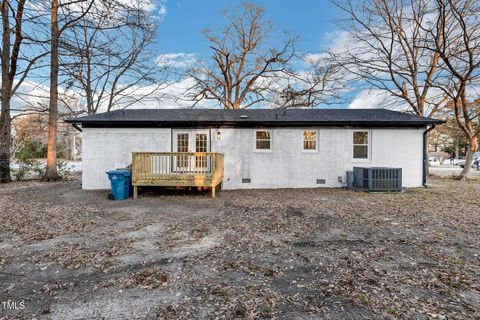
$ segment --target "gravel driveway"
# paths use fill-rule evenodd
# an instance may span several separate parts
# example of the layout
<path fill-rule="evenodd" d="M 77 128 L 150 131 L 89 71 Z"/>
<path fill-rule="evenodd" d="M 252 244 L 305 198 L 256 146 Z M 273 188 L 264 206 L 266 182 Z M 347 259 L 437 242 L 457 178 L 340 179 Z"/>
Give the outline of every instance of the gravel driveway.
<path fill-rule="evenodd" d="M 338 189 L 300 189 L 221 191 L 217 199 L 211 199 L 208 193 L 163 193 L 159 191 L 143 192 L 138 200 L 108 201 L 106 191 L 81 191 L 79 180 L 49 184 L 33 181 L 0 185 L 0 319 L 18 318 L 57 319 L 214 319 L 218 318 L 337 319 L 381 319 L 388 318 L 447 319 L 480 318 L 480 182 L 433 179 L 430 188 L 411 189 L 399 194 L 370 194 Z"/>

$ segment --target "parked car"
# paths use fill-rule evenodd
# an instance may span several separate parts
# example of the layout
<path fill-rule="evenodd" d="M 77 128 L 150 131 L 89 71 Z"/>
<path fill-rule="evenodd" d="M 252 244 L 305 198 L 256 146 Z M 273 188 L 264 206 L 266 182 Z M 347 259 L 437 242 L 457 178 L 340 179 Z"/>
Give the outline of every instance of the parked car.
<path fill-rule="evenodd" d="M 451 161 L 449 162 L 453 165 L 460 165 L 460 163 L 463 163 L 464 165 L 465 161 L 465 157 L 456 157 L 458 158 L 454 158 L 453 161 Z"/>
<path fill-rule="evenodd" d="M 472 168 L 476 168 L 480 161 L 480 152 L 475 152 L 473 156 Z M 463 161 L 459 162 L 459 166 L 463 168 L 465 167 L 465 165 L 466 159 L 463 159 Z"/>
<path fill-rule="evenodd" d="M 439 159 L 440 158 L 434 157 L 429 157 L 429 165 L 432 166 L 436 166 L 441 165 L 441 163 Z"/>

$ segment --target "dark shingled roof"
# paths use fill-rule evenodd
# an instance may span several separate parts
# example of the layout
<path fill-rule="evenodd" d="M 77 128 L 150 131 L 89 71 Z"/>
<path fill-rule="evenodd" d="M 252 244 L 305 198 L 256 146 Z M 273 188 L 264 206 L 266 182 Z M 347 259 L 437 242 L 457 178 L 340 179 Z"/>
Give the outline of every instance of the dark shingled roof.
<path fill-rule="evenodd" d="M 273 109 L 228 110 L 216 109 L 128 109 L 126 110 L 119 110 L 66 120 L 71 123 L 80 124 L 85 127 L 171 127 L 208 126 L 237 126 L 241 127 L 256 126 L 303 126 L 307 125 L 332 126 L 423 126 L 441 123 L 444 121 L 419 116 L 412 114 L 383 109 L 289 109 L 285 110 Z"/>

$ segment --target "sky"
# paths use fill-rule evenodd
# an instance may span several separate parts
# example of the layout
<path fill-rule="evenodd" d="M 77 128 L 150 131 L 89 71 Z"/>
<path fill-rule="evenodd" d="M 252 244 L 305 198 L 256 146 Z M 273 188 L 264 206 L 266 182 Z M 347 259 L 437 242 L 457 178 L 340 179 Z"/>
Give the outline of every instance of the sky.
<path fill-rule="evenodd" d="M 157 31 L 152 50 L 152 63 L 156 63 L 160 57 L 167 58 L 171 66 L 181 68 L 193 63 L 198 59 L 209 60 L 211 53 L 208 42 L 201 33 L 204 29 L 220 32 L 227 23 L 224 13 L 233 15 L 240 5 L 246 1 L 240 0 L 144 0 L 151 4 L 146 10 L 152 12 L 157 21 Z M 254 4 L 265 9 L 265 17 L 272 25 L 272 36 L 269 40 L 269 44 L 275 45 L 276 40 L 279 45 L 285 38 L 284 32 L 299 37 L 295 48 L 304 55 L 310 54 L 314 56 L 330 50 L 334 51 L 344 47 L 348 41 L 348 37 L 341 27 L 342 11 L 329 0 L 254 0 Z M 162 91 L 131 106 L 135 108 L 174 108 L 191 106 L 191 102 L 182 102 L 178 98 L 193 84 L 192 79 L 186 78 L 180 79 Z M 384 93 L 373 93 L 368 90 L 358 90 L 352 89 L 346 100 L 329 106 L 337 108 L 373 108 L 382 106 L 382 102 L 385 98 Z M 48 93 L 48 84 L 45 77 L 43 82 L 34 78 L 29 77 L 22 87 L 21 91 L 33 96 L 31 103 L 36 103 L 37 97 L 42 95 L 36 91 Z M 15 97 L 12 102 L 13 106 L 20 110 L 25 103 L 22 97 Z M 210 100 L 199 106 L 208 107 L 220 107 Z M 142 86 L 139 91 L 150 92 L 151 88 Z M 328 107 L 321 105 L 317 107 Z"/>
<path fill-rule="evenodd" d="M 220 31 L 227 23 L 223 13 L 234 14 L 239 5 L 245 1 L 223 0 L 156 0 L 156 9 L 158 13 L 158 27 L 155 45 L 155 51 L 171 60 L 180 67 L 185 63 L 193 62 L 197 58 L 208 60 L 211 53 L 208 41 L 202 36 L 202 31 L 207 28 L 213 31 Z M 342 11 L 329 0 L 299 0 L 295 1 L 279 0 L 255 0 L 254 4 L 265 9 L 265 17 L 273 26 L 271 41 L 274 45 L 276 40 L 285 39 L 284 32 L 300 37 L 296 47 L 303 55 L 310 54 L 317 54 L 342 45 L 343 39 L 341 25 Z M 365 92 L 359 92 L 358 98 L 353 94 L 349 100 L 333 106 L 336 107 L 348 107 L 361 108 L 366 107 L 365 100 L 378 101 L 379 97 L 372 98 Z M 174 107 L 172 102 L 166 101 L 162 107 Z M 187 85 L 181 82 L 177 86 L 182 89 Z M 176 88 L 169 88 L 174 94 Z"/>
<path fill-rule="evenodd" d="M 222 12 L 233 13 L 238 5 L 244 1 L 220 0 L 169 0 L 159 3 L 167 10 L 158 26 L 157 49 L 161 53 L 195 53 L 201 57 L 208 57 L 209 53 L 208 43 L 201 34 L 202 29 L 220 30 L 225 23 Z M 332 33 L 338 31 L 335 20 L 341 14 L 339 9 L 328 0 L 299 0 L 295 1 L 279 0 L 256 0 L 255 5 L 265 8 L 265 17 L 273 23 L 273 34 L 281 34 L 284 30 L 300 36 L 299 49 L 305 52 L 316 52 L 324 50 L 331 40 Z"/>

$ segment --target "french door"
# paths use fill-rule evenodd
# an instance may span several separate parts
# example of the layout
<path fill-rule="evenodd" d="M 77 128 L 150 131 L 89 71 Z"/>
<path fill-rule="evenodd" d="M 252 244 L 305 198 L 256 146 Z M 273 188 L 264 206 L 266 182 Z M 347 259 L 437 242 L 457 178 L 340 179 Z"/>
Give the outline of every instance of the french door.
<path fill-rule="evenodd" d="M 210 142 L 208 130 L 173 130 L 173 147 L 176 152 L 188 153 L 199 152 L 210 152 Z M 174 171 L 185 172 L 208 172 L 210 163 L 208 155 L 177 155 L 174 166 L 176 170 Z"/>

